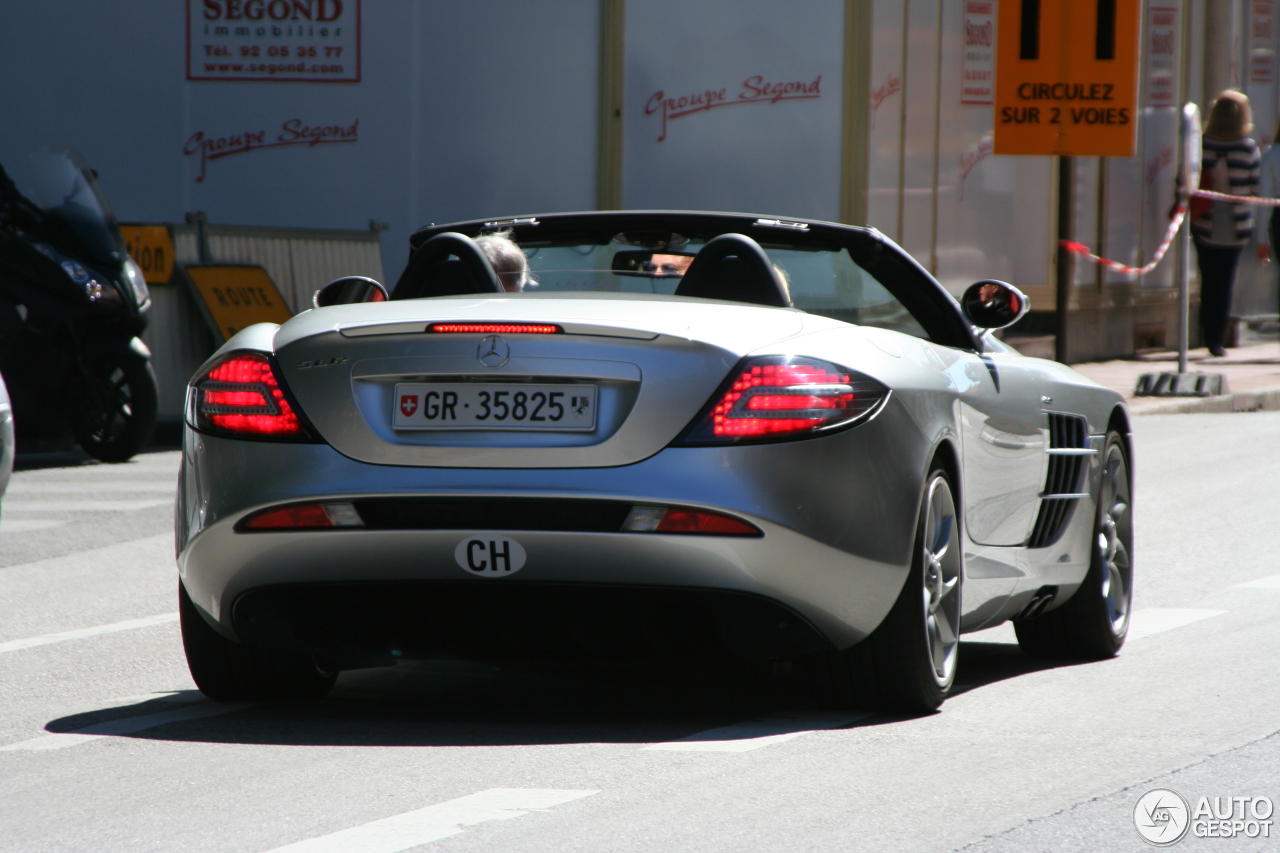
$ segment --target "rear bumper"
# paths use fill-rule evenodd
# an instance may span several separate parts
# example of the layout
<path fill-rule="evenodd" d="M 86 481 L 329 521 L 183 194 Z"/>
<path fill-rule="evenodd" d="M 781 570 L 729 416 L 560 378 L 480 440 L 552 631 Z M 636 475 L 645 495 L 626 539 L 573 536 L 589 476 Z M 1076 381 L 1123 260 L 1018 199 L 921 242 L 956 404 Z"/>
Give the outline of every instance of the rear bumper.
<path fill-rule="evenodd" d="M 485 613 L 520 612 L 519 599 L 548 619 L 589 623 L 604 614 L 627 620 L 627 597 L 672 615 L 696 609 L 712 624 L 725 623 L 723 599 L 763 601 L 779 625 L 790 620 L 813 643 L 846 648 L 873 631 L 893 604 L 907 572 L 923 473 L 931 450 L 905 412 L 891 405 L 874 420 L 853 430 L 810 441 L 738 447 L 670 448 L 636 465 L 600 469 L 449 469 L 370 465 L 346 458 L 329 446 L 240 441 L 187 432 L 177 514 L 178 568 L 191 598 L 228 637 L 258 641 L 239 610 L 240 602 L 271 602 L 272 620 L 297 623 L 299 609 L 330 613 L 333 625 L 341 612 L 391 611 L 398 595 L 417 600 L 426 620 L 469 609 L 473 621 L 492 620 Z M 305 499 L 354 500 L 428 495 L 524 498 L 569 498 L 702 507 L 740 516 L 763 530 L 762 538 L 519 529 L 496 531 L 520 543 L 528 557 L 524 567 L 508 578 L 476 578 L 455 560 L 455 549 L 475 531 L 338 529 L 317 531 L 238 533 L 233 526 L 247 514 L 270 505 Z M 303 587 L 319 591 L 320 598 L 303 607 Z M 299 594 L 260 595 L 269 588 L 288 588 Z M 430 616 L 440 602 L 459 602 Z M 744 624 L 767 623 L 748 615 Z"/>
<path fill-rule="evenodd" d="M 293 584 L 258 588 L 239 597 L 232 611 L 237 636 L 250 643 L 306 651 L 341 669 L 388 665 L 400 659 L 419 659 L 445 655 L 472 659 L 520 661 L 766 660 L 789 659 L 831 648 L 829 642 L 809 623 L 792 610 L 768 598 L 723 590 L 638 585 L 499 582 L 475 583 L 463 580 Z"/>

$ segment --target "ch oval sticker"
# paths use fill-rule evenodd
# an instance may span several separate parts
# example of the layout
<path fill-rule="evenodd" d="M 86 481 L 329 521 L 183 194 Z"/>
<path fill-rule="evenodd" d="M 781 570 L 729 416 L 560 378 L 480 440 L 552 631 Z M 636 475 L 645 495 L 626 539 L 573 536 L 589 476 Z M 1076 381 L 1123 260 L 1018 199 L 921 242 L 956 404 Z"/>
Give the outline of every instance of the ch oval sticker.
<path fill-rule="evenodd" d="M 518 542 L 505 536 L 477 534 L 462 541 L 456 546 L 454 554 L 457 564 L 472 575 L 490 578 L 505 577 L 515 573 L 523 567 L 526 561 L 526 552 Z"/>

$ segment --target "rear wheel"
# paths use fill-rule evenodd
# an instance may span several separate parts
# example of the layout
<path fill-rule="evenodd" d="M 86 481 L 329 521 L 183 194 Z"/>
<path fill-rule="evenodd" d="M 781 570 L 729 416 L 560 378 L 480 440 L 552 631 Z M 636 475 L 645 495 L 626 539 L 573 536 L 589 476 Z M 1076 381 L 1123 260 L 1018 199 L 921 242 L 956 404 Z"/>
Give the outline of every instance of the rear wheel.
<path fill-rule="evenodd" d="M 1034 656 L 1102 660 L 1116 655 L 1124 643 L 1129 626 L 1133 576 L 1133 533 L 1131 493 L 1124 445 L 1119 433 L 1112 431 L 1107 434 L 1102 455 L 1102 470 L 1092 542 L 1091 566 L 1081 586 L 1071 598 L 1059 607 L 1039 617 L 1014 623 L 1018 641 L 1024 651 Z"/>
<path fill-rule="evenodd" d="M 73 409 L 73 426 L 76 439 L 91 456 L 106 462 L 124 462 L 142 450 L 150 439 L 156 420 L 158 408 L 157 380 L 149 361 L 132 353 L 107 355 L 91 367 L 74 392 Z"/>
<path fill-rule="evenodd" d="M 837 698 L 844 704 L 861 708 L 915 712 L 936 711 L 953 687 L 958 657 L 962 567 L 959 521 L 949 479 L 943 468 L 934 468 L 927 479 L 908 578 L 895 604 L 880 626 L 858 645 L 836 655 L 834 663 Z"/>
<path fill-rule="evenodd" d="M 211 699 L 222 701 L 253 699 L 319 699 L 327 695 L 336 681 L 337 672 L 320 667 L 312 656 L 290 651 L 260 648 L 234 642 L 224 637 L 206 622 L 180 583 L 179 588 L 180 621 L 185 652 L 192 677 L 201 691 Z"/>

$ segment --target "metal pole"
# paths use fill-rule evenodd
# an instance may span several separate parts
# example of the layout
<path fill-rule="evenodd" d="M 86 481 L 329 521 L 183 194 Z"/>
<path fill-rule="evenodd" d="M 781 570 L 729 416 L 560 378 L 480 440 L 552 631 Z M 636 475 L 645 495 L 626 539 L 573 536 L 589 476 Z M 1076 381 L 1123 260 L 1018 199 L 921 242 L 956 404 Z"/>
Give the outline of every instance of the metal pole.
<path fill-rule="evenodd" d="M 1068 348 L 1069 312 L 1073 272 L 1073 256 L 1059 244 L 1057 250 L 1056 316 L 1055 359 L 1061 363 L 1068 363 Z M 1058 158 L 1058 218 L 1057 229 L 1059 241 L 1074 239 L 1073 232 L 1075 178 L 1074 157 L 1065 155 Z"/>
<path fill-rule="evenodd" d="M 1187 373 L 1187 356 L 1189 345 L 1189 290 L 1191 255 L 1191 195 L 1199 186 L 1201 166 L 1201 141 L 1200 114 L 1197 104 L 1188 102 L 1183 104 L 1180 116 L 1180 130 L 1178 139 L 1180 179 L 1188 209 L 1178 239 L 1177 273 L 1178 281 L 1178 375 Z"/>
<path fill-rule="evenodd" d="M 1190 228 L 1191 222 L 1189 212 L 1183 221 L 1178 238 L 1178 254 L 1177 258 L 1178 280 L 1178 374 L 1188 373 L 1189 316 L 1190 242 Z"/>

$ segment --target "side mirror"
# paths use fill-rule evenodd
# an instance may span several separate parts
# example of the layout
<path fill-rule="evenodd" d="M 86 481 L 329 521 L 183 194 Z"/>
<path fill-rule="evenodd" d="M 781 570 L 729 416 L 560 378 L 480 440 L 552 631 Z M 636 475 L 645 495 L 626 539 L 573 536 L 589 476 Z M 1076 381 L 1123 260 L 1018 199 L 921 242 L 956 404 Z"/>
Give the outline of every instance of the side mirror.
<path fill-rule="evenodd" d="M 1011 325 L 1024 316 L 1030 309 L 1029 299 L 1020 291 L 1008 283 L 992 280 L 984 280 L 974 284 L 965 291 L 961 300 L 961 307 L 966 320 L 975 326 L 987 329 L 1000 329 Z"/>
<path fill-rule="evenodd" d="M 389 293 L 381 283 L 371 278 L 360 276 L 348 276 L 333 280 L 315 292 L 312 300 L 314 307 L 319 308 L 337 305 L 388 301 Z"/>

